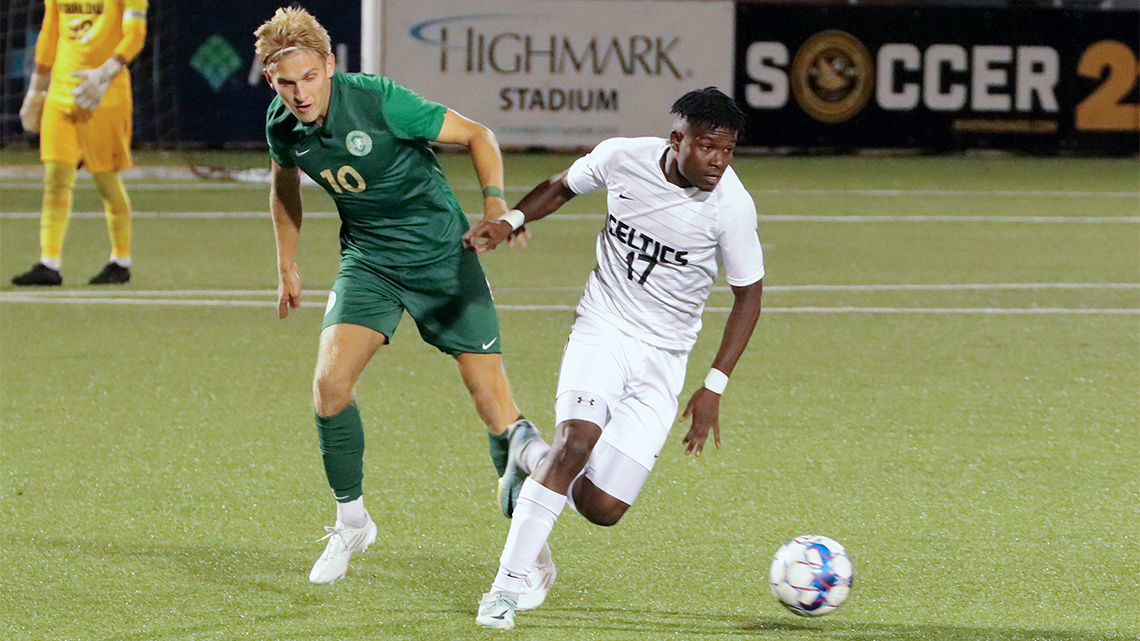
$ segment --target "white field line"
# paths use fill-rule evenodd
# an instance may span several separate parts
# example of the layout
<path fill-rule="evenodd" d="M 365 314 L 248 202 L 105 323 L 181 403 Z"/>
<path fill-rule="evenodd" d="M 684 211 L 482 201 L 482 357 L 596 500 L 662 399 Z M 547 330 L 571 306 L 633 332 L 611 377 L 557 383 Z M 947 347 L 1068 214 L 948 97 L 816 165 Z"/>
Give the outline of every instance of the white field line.
<path fill-rule="evenodd" d="M 92 305 L 97 304 L 147 306 L 176 306 L 249 307 L 273 308 L 276 304 L 274 290 L 193 290 L 83 291 L 55 290 L 57 291 L 0 292 L 0 303 L 38 304 L 43 303 Z M 1049 315 L 1066 314 L 1089 315 L 1140 315 L 1140 309 L 1031 307 L 1027 308 L 992 308 L 842 307 L 803 306 L 799 307 L 766 307 L 765 313 L 835 314 L 866 313 L 889 314 L 978 314 L 1001 315 Z M 979 289 L 1140 289 L 1140 283 L 1055 283 L 1009 284 L 918 285 L 834 285 L 775 286 L 767 289 L 787 291 L 886 291 L 897 290 L 920 291 Z M 524 305 L 498 304 L 497 309 L 506 311 L 570 312 L 576 305 Z M 303 308 L 324 308 L 327 290 L 304 290 L 303 294 L 313 300 L 302 302 Z M 559 291 L 580 290 L 571 287 L 551 288 L 500 288 L 501 291 L 517 290 Z M 732 308 L 712 306 L 705 308 L 709 313 L 728 313 Z M 231 300 L 235 297 L 257 297 L 271 300 Z"/>
<path fill-rule="evenodd" d="M 984 215 L 873 215 L 869 216 L 853 215 L 762 215 L 758 216 L 761 223 L 785 222 L 877 223 L 1021 223 L 1140 224 L 1140 216 L 1048 216 Z M 269 212 L 163 212 L 140 211 L 132 213 L 134 219 L 269 219 Z M 551 216 L 547 221 L 602 221 L 602 214 L 565 214 Z M 38 220 L 42 214 L 38 212 L 0 212 L 0 220 Z M 305 219 L 334 219 L 338 217 L 337 212 L 304 212 Z M 105 213 L 101 212 L 74 212 L 71 219 L 104 219 Z M 482 214 L 466 214 L 470 220 L 481 219 Z"/>
<path fill-rule="evenodd" d="M 1023 198 L 1033 197 L 1050 198 L 1127 198 L 1140 199 L 1140 192 L 1108 191 L 995 190 L 920 190 L 870 189 L 796 189 L 749 189 L 749 193 L 765 195 L 816 195 L 839 196 L 884 197 L 913 197 L 917 196 L 942 197 L 1000 197 Z"/>
<path fill-rule="evenodd" d="M 764 288 L 765 292 L 834 291 L 958 291 L 981 290 L 1040 290 L 1044 289 L 1095 290 L 1140 289 L 1140 283 L 967 283 L 963 284 L 874 284 L 852 285 L 769 285 Z M 276 289 L 226 290 L 202 289 L 180 290 L 120 290 L 98 289 L 93 290 L 37 289 L 0 292 L 0 297 L 15 295 L 51 298 L 57 297 L 92 298 L 129 296 L 134 297 L 175 297 L 186 296 L 209 297 L 243 297 L 276 296 Z M 495 293 L 509 292 L 583 291 L 583 286 L 502 287 L 493 287 Z M 327 297 L 329 290 L 317 289 L 306 289 L 301 291 L 304 297 Z M 732 289 L 727 286 L 715 286 L 712 291 L 728 293 Z"/>
<path fill-rule="evenodd" d="M 883 307 L 766 307 L 763 313 L 838 314 L 935 314 L 1036 315 L 1140 315 L 1140 309 L 1101 308 L 1097 309 L 1083 308 L 905 308 Z M 66 297 L 40 297 L 28 295 L 14 295 L 6 293 L 0 296 L 0 304 L 9 305 L 14 303 L 99 304 L 143 306 L 259 307 L 269 309 L 277 305 L 272 301 L 253 301 L 206 299 L 110 298 Z M 572 312 L 575 305 L 501 305 L 495 305 L 498 311 Z M 731 307 L 706 307 L 705 311 L 711 313 L 727 313 L 731 311 Z M 325 308 L 324 302 L 302 302 L 302 308 Z"/>
<path fill-rule="evenodd" d="M 879 197 L 956 197 L 1047 198 L 1125 198 L 1140 199 L 1140 192 L 1116 191 L 1015 190 L 968 190 L 892 189 L 817 189 L 795 188 L 775 189 L 753 188 L 748 192 L 759 195 L 805 195 Z M 209 191 L 264 190 L 268 182 L 268 171 L 265 182 L 228 182 L 193 180 L 182 182 L 126 182 L 128 191 Z M 34 180 L 0 180 L 0 190 L 42 190 L 42 179 Z M 452 185 L 452 190 L 458 192 L 476 192 L 480 189 L 477 185 L 469 184 Z M 522 193 L 529 191 L 533 186 L 512 185 L 505 187 L 507 191 Z M 96 186 L 91 181 L 81 181 L 76 184 L 77 189 L 95 190 Z"/>
<path fill-rule="evenodd" d="M 229 300 L 182 298 L 177 299 L 118 297 L 93 297 L 73 296 L 43 297 L 34 295 L 3 293 L 0 297 L 0 304 L 25 303 L 47 303 L 93 305 L 162 306 L 208 306 L 231 307 L 276 307 L 276 301 Z M 325 302 L 315 303 L 302 303 L 302 307 L 325 307 Z"/>
<path fill-rule="evenodd" d="M 993 290 L 1094 289 L 1118 290 L 1123 289 L 1140 289 L 1140 283 L 999 283 L 997 284 L 879 284 L 857 285 L 764 285 L 764 292 L 840 291 L 862 292 L 877 291 L 954 291 Z M 583 286 L 507 287 L 496 287 L 492 290 L 497 293 L 519 291 L 575 291 L 582 292 Z M 727 286 L 713 286 L 713 292 L 730 292 L 731 288 Z"/>

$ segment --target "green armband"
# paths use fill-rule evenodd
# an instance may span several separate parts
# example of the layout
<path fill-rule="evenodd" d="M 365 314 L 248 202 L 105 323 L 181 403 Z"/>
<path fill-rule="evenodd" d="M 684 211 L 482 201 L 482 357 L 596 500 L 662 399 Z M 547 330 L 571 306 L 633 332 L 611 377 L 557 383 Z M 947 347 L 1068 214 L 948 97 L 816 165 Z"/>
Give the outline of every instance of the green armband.
<path fill-rule="evenodd" d="M 503 198 L 504 194 L 503 190 L 497 186 L 493 185 L 488 185 L 482 188 L 482 194 L 484 198 L 489 197 L 494 197 Z"/>

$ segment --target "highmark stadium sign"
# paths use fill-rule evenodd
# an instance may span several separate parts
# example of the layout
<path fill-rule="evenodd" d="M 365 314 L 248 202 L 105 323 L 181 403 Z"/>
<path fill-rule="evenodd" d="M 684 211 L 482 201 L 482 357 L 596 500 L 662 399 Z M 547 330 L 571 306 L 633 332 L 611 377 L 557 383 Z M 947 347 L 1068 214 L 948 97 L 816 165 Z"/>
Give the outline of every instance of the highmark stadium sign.
<path fill-rule="evenodd" d="M 671 126 L 670 106 L 683 92 L 711 85 L 732 93 L 733 9 L 732 2 L 648 3 L 632 0 L 564 0 L 544 4 L 519 0 L 486 0 L 461 3 L 462 11 L 450 0 L 425 0 L 417 3 L 391 2 L 385 13 L 382 60 L 383 75 L 492 128 L 504 146 L 590 147 L 608 136 L 665 136 Z"/>

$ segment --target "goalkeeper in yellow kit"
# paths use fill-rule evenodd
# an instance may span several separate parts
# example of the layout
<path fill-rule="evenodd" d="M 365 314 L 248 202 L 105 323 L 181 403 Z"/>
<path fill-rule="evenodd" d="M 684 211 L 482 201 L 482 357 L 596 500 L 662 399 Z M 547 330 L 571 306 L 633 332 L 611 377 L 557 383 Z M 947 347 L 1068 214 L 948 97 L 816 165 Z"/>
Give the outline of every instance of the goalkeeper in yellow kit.
<path fill-rule="evenodd" d="M 31 270 L 12 279 L 14 285 L 62 285 L 60 259 L 72 203 L 72 194 L 78 165 L 82 162 L 92 175 L 102 197 L 112 246 L 110 259 L 101 272 L 89 280 L 91 284 L 122 284 L 130 280 L 131 206 L 119 172 L 131 166 L 132 97 L 127 64 L 141 51 L 145 40 L 147 0 L 46 0 L 45 15 L 36 45 L 35 68 L 19 115 L 25 131 L 40 132 L 40 149 L 45 171 L 40 237 L 41 259 Z"/>

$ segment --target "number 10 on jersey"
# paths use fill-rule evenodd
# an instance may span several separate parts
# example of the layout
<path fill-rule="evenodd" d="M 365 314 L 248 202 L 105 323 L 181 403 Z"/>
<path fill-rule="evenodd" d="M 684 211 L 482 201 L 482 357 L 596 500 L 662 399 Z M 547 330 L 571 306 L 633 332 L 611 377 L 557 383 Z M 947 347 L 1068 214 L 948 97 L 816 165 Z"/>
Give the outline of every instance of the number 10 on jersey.
<path fill-rule="evenodd" d="M 326 169 L 320 172 L 320 176 L 328 182 L 331 188 L 335 193 L 340 194 L 346 192 L 359 193 L 365 190 L 366 184 L 359 172 L 349 165 L 345 165 L 340 168 L 335 176 L 330 169 Z"/>

